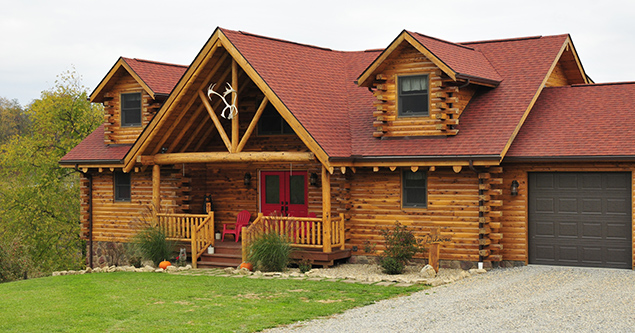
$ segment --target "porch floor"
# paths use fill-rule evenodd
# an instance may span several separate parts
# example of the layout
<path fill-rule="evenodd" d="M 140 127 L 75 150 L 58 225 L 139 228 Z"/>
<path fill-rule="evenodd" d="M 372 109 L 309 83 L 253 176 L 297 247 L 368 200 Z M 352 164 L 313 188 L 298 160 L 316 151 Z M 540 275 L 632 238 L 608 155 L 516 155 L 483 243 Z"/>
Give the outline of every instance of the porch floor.
<path fill-rule="evenodd" d="M 237 267 L 242 263 L 242 242 L 236 242 L 231 238 L 227 241 L 215 241 L 214 254 L 203 253 L 197 264 L 198 268 L 214 268 Z M 334 250 L 330 253 L 324 253 L 320 250 L 299 249 L 295 248 L 290 257 L 292 263 L 296 263 L 302 260 L 309 260 L 315 265 L 325 267 L 329 267 L 334 265 L 336 261 L 351 258 L 351 249 L 342 250 L 340 249 Z"/>

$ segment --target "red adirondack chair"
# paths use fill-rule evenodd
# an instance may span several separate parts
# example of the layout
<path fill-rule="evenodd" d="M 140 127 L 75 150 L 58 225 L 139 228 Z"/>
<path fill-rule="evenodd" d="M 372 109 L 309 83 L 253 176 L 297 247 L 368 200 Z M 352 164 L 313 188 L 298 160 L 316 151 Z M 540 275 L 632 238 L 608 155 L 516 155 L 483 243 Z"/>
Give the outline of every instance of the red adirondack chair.
<path fill-rule="evenodd" d="M 244 211 L 239 212 L 237 216 L 237 220 L 235 224 L 233 229 L 228 228 L 228 224 L 223 224 L 222 241 L 224 241 L 225 234 L 233 234 L 237 243 L 241 234 L 242 228 L 248 226 L 250 219 L 250 213 L 246 210 L 242 210 Z"/>

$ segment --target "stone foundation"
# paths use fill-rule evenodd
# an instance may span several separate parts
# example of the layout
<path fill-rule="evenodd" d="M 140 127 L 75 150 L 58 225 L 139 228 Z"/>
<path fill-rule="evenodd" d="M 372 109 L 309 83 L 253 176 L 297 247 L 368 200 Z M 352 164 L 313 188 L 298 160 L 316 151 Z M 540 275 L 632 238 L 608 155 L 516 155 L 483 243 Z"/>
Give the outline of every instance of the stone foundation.
<path fill-rule="evenodd" d="M 456 269 L 469 270 L 478 268 L 478 262 L 453 260 L 439 260 L 439 267 L 446 269 Z M 525 266 L 525 261 L 502 261 L 500 262 L 483 262 L 483 268 L 485 269 L 514 267 Z M 354 255 L 348 259 L 348 263 L 355 264 L 379 264 L 379 257 L 377 256 Z M 423 265 L 427 264 L 427 259 L 416 258 L 410 261 L 412 264 Z"/>
<path fill-rule="evenodd" d="M 130 256 L 129 251 L 130 243 L 112 242 L 93 242 L 93 267 L 125 266 L 130 264 L 129 259 Z M 87 267 L 90 263 L 89 257 L 90 255 L 90 248 L 87 243 Z"/>

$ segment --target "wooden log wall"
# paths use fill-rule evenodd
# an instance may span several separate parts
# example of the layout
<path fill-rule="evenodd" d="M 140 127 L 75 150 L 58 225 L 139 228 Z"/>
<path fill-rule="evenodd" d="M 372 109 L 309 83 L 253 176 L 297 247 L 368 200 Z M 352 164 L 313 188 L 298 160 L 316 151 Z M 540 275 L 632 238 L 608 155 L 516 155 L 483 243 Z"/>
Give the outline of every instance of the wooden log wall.
<path fill-rule="evenodd" d="M 205 194 L 210 194 L 213 200 L 216 231 L 223 230 L 223 224 L 233 224 L 236 220 L 237 213 L 244 209 L 248 210 L 252 216 L 252 221 L 256 218 L 259 208 L 260 171 L 288 171 L 292 168 L 296 172 L 307 172 L 308 177 L 312 172 L 319 175 L 321 166 L 317 163 L 289 164 L 266 164 L 230 165 L 206 164 Z M 345 201 L 341 198 L 345 198 L 346 186 L 341 186 L 345 181 L 345 176 L 340 173 L 335 173 L 332 177 L 332 196 L 333 214 L 345 211 Z M 322 214 L 322 194 L 321 183 L 316 186 L 308 185 L 308 212 L 313 213 L 320 219 Z M 244 186 L 244 172 L 249 172 L 252 176 L 250 186 Z M 198 182 L 194 178 L 193 183 Z"/>
<path fill-rule="evenodd" d="M 133 144 L 142 131 L 159 109 L 160 103 L 151 98 L 151 97 L 134 78 L 124 71 L 124 74 L 118 74 L 117 78 L 112 78 L 115 82 L 112 88 L 105 94 L 104 111 L 104 117 L 105 129 L 104 138 L 106 144 Z M 120 99 L 122 93 L 135 93 L 139 91 L 142 95 L 142 126 L 121 126 L 121 114 Z"/>
<path fill-rule="evenodd" d="M 521 164 L 503 164 L 504 171 L 503 178 L 503 216 L 500 232 L 504 235 L 500 243 L 504 246 L 502 252 L 503 260 L 524 261 L 528 264 L 528 172 L 631 172 L 635 171 L 635 163 L 543 163 Z M 519 184 L 518 196 L 511 196 L 510 189 L 512 180 L 517 180 Z M 632 180 L 633 198 L 635 198 L 635 172 Z M 632 200 L 633 208 L 633 221 L 635 221 L 635 200 Z M 633 247 L 633 264 L 635 268 L 635 247 Z M 635 241 L 635 222 L 632 229 Z"/>
<path fill-rule="evenodd" d="M 561 61 L 559 61 L 554 68 L 554 69 L 549 77 L 545 86 L 548 87 L 556 87 L 569 85 L 569 81 L 566 75 L 563 65 Z"/>
<path fill-rule="evenodd" d="M 92 172 L 93 182 L 93 241 L 122 242 L 129 241 L 143 226 L 151 221 L 152 181 L 151 171 L 131 173 L 131 202 L 114 201 L 114 180 L 113 173 L 109 171 Z M 161 177 L 161 212 L 181 212 L 177 204 L 179 189 L 179 179 L 175 176 L 180 170 L 162 166 Z M 82 237 L 88 238 L 88 181 L 86 177 L 82 177 L 81 186 L 81 205 Z"/>
<path fill-rule="evenodd" d="M 458 131 L 455 127 L 459 122 L 459 117 L 476 90 L 473 86 L 463 87 L 460 92 L 458 86 L 431 61 L 405 41 L 387 60 L 381 73 L 376 76 L 374 84 L 374 94 L 377 99 L 375 103 L 377 110 L 373 114 L 376 119 L 373 124 L 375 128 L 374 137 L 449 135 L 456 135 Z M 397 75 L 429 74 L 429 116 L 423 117 L 398 117 L 397 101 L 398 97 Z"/>
<path fill-rule="evenodd" d="M 432 229 L 438 227 L 442 236 L 452 236 L 452 241 L 441 249 L 441 259 L 475 261 L 479 261 L 479 181 L 477 175 L 469 169 L 456 173 L 450 168 L 437 167 L 434 171 L 428 171 L 428 207 L 419 209 L 401 208 L 401 170 L 398 168 L 391 172 L 388 168 L 380 168 L 378 172 L 373 172 L 373 168 L 359 168 L 356 173 L 350 176 L 350 199 L 345 217 L 350 218 L 346 223 L 348 230 L 347 235 L 347 247 L 357 246 L 358 250 L 354 255 L 368 255 L 364 250 L 366 240 L 376 245 L 375 249 L 380 252 L 384 250 L 384 239 L 380 230 L 394 227 L 395 221 L 407 226 L 420 238 Z"/>

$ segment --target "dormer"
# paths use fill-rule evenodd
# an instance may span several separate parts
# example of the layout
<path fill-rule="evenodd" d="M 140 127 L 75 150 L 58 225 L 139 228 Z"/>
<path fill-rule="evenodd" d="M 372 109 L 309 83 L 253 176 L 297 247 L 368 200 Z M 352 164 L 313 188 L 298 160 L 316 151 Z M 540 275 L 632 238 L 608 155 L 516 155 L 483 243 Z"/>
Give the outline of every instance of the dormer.
<path fill-rule="evenodd" d="M 185 66 L 121 57 L 90 96 L 90 101 L 104 104 L 104 144 L 133 144 L 137 138 L 159 109 L 187 68 Z"/>
<path fill-rule="evenodd" d="M 503 80 L 483 54 L 473 48 L 432 38 L 424 35 L 403 31 L 370 65 L 357 80 L 359 86 L 371 89 L 375 97 L 374 128 L 374 137 L 432 136 L 452 136 L 458 133 L 457 125 L 461 114 L 476 91 L 478 87 L 495 87 Z"/>

